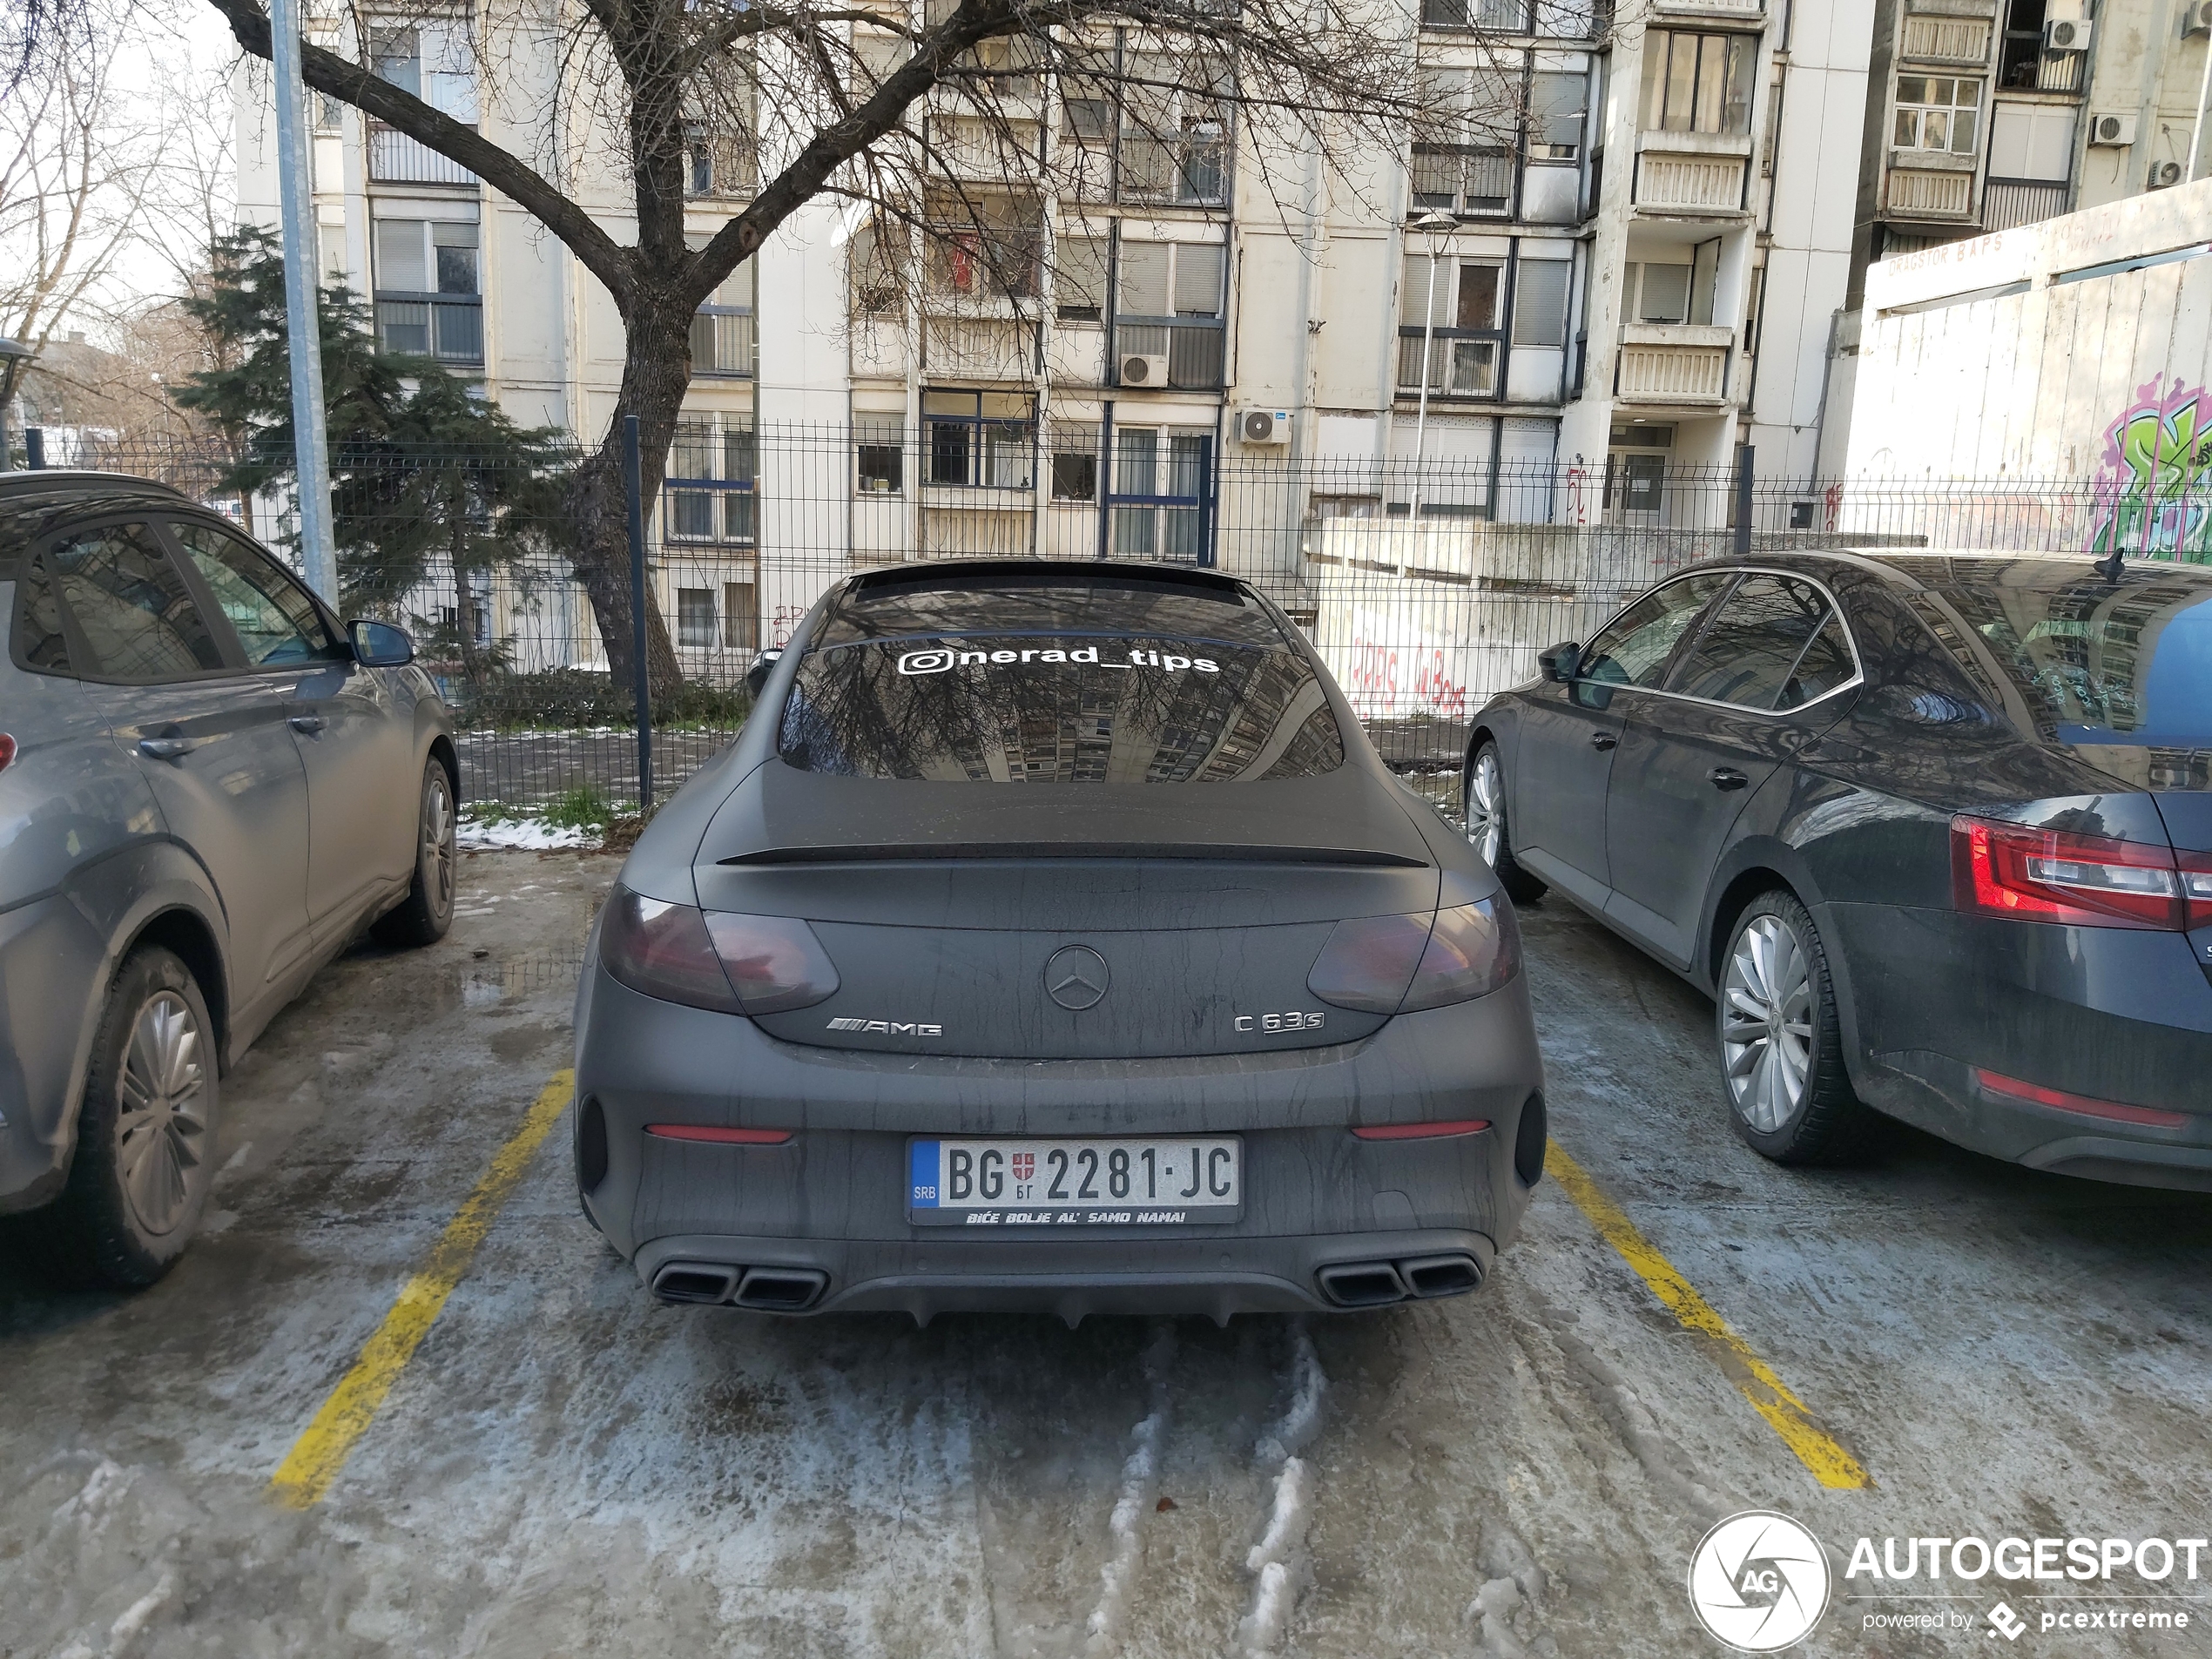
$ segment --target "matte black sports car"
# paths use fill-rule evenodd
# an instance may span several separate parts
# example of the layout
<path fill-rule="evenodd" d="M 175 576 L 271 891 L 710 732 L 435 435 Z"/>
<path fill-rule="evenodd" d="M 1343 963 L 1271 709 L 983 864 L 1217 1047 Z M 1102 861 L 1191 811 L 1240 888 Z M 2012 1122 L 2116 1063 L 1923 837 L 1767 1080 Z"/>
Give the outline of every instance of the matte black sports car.
<path fill-rule="evenodd" d="M 1716 998 L 1719 1059 L 1736 1127 L 1755 1149 L 1784 1163 L 1841 1159 L 1865 1146 L 1877 1109 L 1962 1144 L 2039 1168 L 2144 1184 L 2212 1189 L 2212 569 L 2146 562 L 2114 573 L 2082 557 L 1827 553 L 1691 569 L 1638 598 L 1589 641 L 1543 652 L 1544 678 L 1494 698 L 1478 716 L 1464 779 L 1469 836 L 1517 899 L 1551 885 Z"/>
<path fill-rule="evenodd" d="M 1310 647 L 1279 610 L 1244 584 L 1203 571 L 1113 564 L 993 561 L 900 568 L 849 578 L 816 604 L 775 666 L 740 738 L 658 813 L 631 856 L 596 926 L 578 1002 L 576 1162 L 584 1210 L 661 1298 L 778 1310 L 941 1309 L 1231 1312 L 1378 1305 L 1474 1289 L 1515 1232 L 1545 1149 L 1541 1076 L 1511 907 L 1464 839 L 1388 773 Z"/>

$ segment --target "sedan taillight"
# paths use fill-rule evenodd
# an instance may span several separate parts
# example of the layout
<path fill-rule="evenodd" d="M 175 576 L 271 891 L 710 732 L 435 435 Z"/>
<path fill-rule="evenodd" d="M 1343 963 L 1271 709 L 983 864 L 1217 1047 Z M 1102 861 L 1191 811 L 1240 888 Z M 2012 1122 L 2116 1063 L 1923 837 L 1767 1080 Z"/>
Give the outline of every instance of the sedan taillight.
<path fill-rule="evenodd" d="M 1482 996 L 1507 983 L 1519 968 L 1520 942 L 1516 921 L 1509 903 L 1496 898 L 1426 915 L 1418 914 L 1352 919 L 1338 923 L 1310 972 L 1308 988 L 1321 1001 L 1339 1008 L 1387 1015 L 1440 1007 Z"/>
<path fill-rule="evenodd" d="M 696 907 L 647 897 L 617 886 L 608 900 L 600 935 L 600 960 L 615 979 L 648 995 L 715 1011 L 760 1015 L 802 1008 L 824 1001 L 838 989 L 838 975 L 811 928 L 803 920 L 703 912 Z"/>
<path fill-rule="evenodd" d="M 11 735 L 0 732 L 0 771 L 4 771 L 12 762 L 17 752 L 17 743 Z"/>
<path fill-rule="evenodd" d="M 1951 835 L 1954 902 L 1961 911 L 2029 921 L 2097 927 L 2179 931 L 2212 922 L 2212 860 L 2143 843 L 1961 816 L 1952 818 Z"/>

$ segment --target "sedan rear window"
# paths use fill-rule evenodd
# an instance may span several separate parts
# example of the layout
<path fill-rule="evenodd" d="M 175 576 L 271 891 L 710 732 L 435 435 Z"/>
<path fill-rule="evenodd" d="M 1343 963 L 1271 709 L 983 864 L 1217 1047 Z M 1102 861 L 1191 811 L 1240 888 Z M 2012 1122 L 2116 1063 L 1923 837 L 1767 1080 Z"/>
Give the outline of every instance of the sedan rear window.
<path fill-rule="evenodd" d="M 2136 567 L 2118 589 L 2085 570 L 2080 580 L 2057 584 L 2046 580 L 1961 583 L 1936 589 L 1978 637 L 1998 667 L 2022 694 L 2041 735 L 2072 744 L 2212 749 L 2212 587 L 2196 572 L 2152 573 Z"/>
<path fill-rule="evenodd" d="M 806 652 L 785 707 L 779 743 L 782 759 L 799 769 L 868 778 L 980 782 L 1187 783 L 1307 777 L 1334 770 L 1345 760 L 1345 743 L 1320 679 L 1305 658 L 1283 643 L 1271 647 L 1170 635 L 1139 637 L 1089 632 L 965 632 L 847 643 Z"/>

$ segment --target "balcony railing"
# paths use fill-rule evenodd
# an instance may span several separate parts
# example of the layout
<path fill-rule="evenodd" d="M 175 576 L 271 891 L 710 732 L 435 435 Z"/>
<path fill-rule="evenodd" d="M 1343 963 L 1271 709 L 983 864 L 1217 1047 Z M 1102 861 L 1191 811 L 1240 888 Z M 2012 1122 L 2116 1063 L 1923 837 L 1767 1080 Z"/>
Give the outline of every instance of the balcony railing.
<path fill-rule="evenodd" d="M 1177 389 L 1210 390 L 1222 387 L 1224 364 L 1224 329 L 1217 319 L 1144 320 L 1138 321 L 1117 318 L 1113 337 L 1117 382 L 1119 359 L 1131 355 L 1166 355 L 1168 361 L 1166 385 Z"/>
<path fill-rule="evenodd" d="M 369 129 L 369 179 L 372 183 L 420 184 L 475 186 L 479 181 L 474 172 L 424 145 L 406 133 L 372 123 Z"/>
<path fill-rule="evenodd" d="M 1721 403 L 1726 396 L 1728 363 L 1734 339 L 1730 330 L 1703 326 L 1641 326 L 1626 328 L 1616 361 L 1615 396 L 1622 401 L 1671 405 Z"/>
<path fill-rule="evenodd" d="M 475 366 L 484 363 L 482 302 L 480 296 L 398 293 L 379 290 L 374 295 L 375 320 L 380 343 L 388 351 L 434 357 L 442 362 Z"/>
<path fill-rule="evenodd" d="M 692 320 L 690 341 L 693 377 L 752 378 L 757 371 L 758 345 L 756 320 L 750 307 L 702 307 Z"/>
<path fill-rule="evenodd" d="M 2068 185 L 2064 182 L 2002 179 L 1992 177 L 1986 184 L 1982 229 L 1993 232 L 2034 223 L 2064 213 L 2067 210 Z"/>
<path fill-rule="evenodd" d="M 1901 55 L 1909 58 L 1980 65 L 1987 61 L 1993 26 L 1990 19 L 1918 15 L 1905 18 Z"/>
<path fill-rule="evenodd" d="M 1429 342 L 1427 386 L 1432 395 L 1487 397 L 1497 395 L 1497 371 L 1501 345 L 1501 336 L 1476 337 L 1440 332 Z M 1422 384 L 1423 329 L 1400 327 L 1396 383 L 1400 394 L 1418 394 Z"/>
<path fill-rule="evenodd" d="M 1688 154 L 1647 151 L 1638 156 L 1634 203 L 1640 208 L 1670 212 L 1732 212 L 1743 211 L 1746 158 L 1724 155 Z"/>
<path fill-rule="evenodd" d="M 1971 214 L 1973 177 L 1970 172 L 1928 171 L 1898 169 L 1890 174 L 1887 206 L 1892 212 L 1930 216 L 1964 217 Z"/>

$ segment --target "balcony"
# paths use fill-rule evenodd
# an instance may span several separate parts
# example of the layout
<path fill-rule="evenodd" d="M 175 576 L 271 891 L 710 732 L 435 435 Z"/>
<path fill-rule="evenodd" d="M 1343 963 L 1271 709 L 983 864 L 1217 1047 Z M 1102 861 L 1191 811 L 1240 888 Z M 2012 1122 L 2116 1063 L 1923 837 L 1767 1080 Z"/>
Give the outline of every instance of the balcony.
<path fill-rule="evenodd" d="M 1636 325 L 1624 327 L 1615 366 L 1614 396 L 1622 402 L 1685 408 L 1716 407 L 1726 401 L 1729 360 L 1735 342 L 1732 329 L 1708 325 Z"/>
<path fill-rule="evenodd" d="M 1035 324 L 1011 317 L 933 314 L 924 318 L 922 334 L 923 365 L 930 375 L 967 380 L 1032 381 L 1035 374 Z"/>
<path fill-rule="evenodd" d="M 1653 0 L 1654 21 L 1682 19 L 1701 22 L 1724 21 L 1732 24 L 1756 24 L 1764 22 L 1766 9 L 1761 0 Z"/>
<path fill-rule="evenodd" d="M 1900 53 L 1905 58 L 1940 64 L 1980 66 L 1987 62 L 1992 36 L 1992 22 L 1986 19 L 1915 15 L 1905 18 Z"/>
<path fill-rule="evenodd" d="M 2004 179 L 1992 177 L 1986 182 L 1982 228 L 1991 233 L 2039 222 L 2067 212 L 2069 190 L 2066 182 Z"/>
<path fill-rule="evenodd" d="M 482 297 L 475 295 L 417 293 L 378 290 L 374 298 L 376 330 L 381 345 L 386 351 L 429 356 L 446 364 L 480 367 L 484 361 Z"/>
<path fill-rule="evenodd" d="M 1121 384 L 1120 359 L 1131 355 L 1165 356 L 1168 361 L 1165 385 L 1173 389 L 1218 390 L 1223 383 L 1225 331 L 1218 319 L 1130 320 L 1118 318 L 1113 334 L 1115 381 Z"/>
<path fill-rule="evenodd" d="M 690 340 L 693 378 L 752 378 L 756 373 L 758 354 L 757 323 L 749 307 L 702 306 L 692 320 Z"/>
<path fill-rule="evenodd" d="M 371 123 L 368 132 L 368 179 L 374 184 L 436 185 L 475 187 L 480 181 L 472 172 L 395 129 Z"/>
<path fill-rule="evenodd" d="M 1634 206 L 1641 211 L 1669 214 L 1735 215 L 1744 213 L 1744 188 L 1749 157 L 1742 154 L 1670 151 L 1663 146 L 1682 135 L 1647 132 L 1637 157 L 1633 192 Z"/>
<path fill-rule="evenodd" d="M 1890 173 L 1886 204 L 1891 213 L 1925 217 L 1966 219 L 1973 212 L 1973 176 L 1970 171 L 1933 171 L 1898 168 Z"/>

